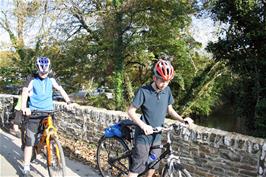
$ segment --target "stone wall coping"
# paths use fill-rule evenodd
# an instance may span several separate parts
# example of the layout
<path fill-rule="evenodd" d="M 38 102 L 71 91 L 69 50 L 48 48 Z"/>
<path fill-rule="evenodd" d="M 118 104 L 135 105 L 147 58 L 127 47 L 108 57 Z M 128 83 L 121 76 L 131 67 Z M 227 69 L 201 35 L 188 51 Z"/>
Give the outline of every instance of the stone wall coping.
<path fill-rule="evenodd" d="M 1 94 L 0 92 L 0 98 L 3 97 L 8 98 L 13 97 L 18 98 L 18 95 L 5 94 Z"/>

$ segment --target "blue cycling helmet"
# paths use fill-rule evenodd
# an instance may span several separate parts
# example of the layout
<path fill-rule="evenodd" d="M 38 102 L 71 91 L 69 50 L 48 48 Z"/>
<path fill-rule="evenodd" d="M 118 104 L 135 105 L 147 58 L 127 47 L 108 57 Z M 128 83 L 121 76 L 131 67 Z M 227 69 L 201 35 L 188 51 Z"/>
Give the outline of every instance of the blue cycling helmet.
<path fill-rule="evenodd" d="M 50 61 L 48 57 L 38 57 L 36 61 L 36 65 L 38 69 L 39 72 L 43 74 L 47 74 L 49 72 L 50 66 Z"/>

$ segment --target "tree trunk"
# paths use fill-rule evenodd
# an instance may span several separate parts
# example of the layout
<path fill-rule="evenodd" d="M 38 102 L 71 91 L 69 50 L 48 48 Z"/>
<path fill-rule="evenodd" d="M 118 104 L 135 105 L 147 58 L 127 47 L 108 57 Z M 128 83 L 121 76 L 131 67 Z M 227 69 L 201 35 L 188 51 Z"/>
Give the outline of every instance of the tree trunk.
<path fill-rule="evenodd" d="M 124 102 L 123 95 L 123 91 L 124 73 L 124 66 L 123 47 L 123 39 L 122 34 L 123 36 L 122 29 L 122 14 L 120 13 L 116 13 L 116 33 L 114 47 L 114 51 L 115 65 L 116 63 L 115 70 L 115 93 L 116 109 L 121 109 L 123 106 L 123 100 Z"/>

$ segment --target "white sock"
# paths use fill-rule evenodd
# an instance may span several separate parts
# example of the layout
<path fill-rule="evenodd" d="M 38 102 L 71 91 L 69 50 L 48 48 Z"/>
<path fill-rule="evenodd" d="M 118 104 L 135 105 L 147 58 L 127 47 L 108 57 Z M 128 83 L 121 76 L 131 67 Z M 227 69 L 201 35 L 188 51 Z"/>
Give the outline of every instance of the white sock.
<path fill-rule="evenodd" d="M 24 165 L 24 171 L 30 171 L 30 165 Z"/>

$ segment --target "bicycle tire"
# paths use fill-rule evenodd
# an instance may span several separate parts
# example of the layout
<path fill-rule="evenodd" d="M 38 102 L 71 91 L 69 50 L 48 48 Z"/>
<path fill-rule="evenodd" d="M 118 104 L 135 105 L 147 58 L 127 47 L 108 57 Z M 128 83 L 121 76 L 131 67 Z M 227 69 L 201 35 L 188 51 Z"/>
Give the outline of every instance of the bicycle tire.
<path fill-rule="evenodd" d="M 51 163 L 49 166 L 48 161 L 48 154 L 47 157 L 47 162 L 48 172 L 50 177 L 64 177 L 65 175 L 65 170 L 66 166 L 65 162 L 65 158 L 62 147 L 58 139 L 56 138 L 50 138 L 50 142 L 51 158 Z M 48 146 L 47 148 L 49 148 Z M 47 150 L 48 152 L 48 149 Z"/>
<path fill-rule="evenodd" d="M 165 165 L 165 166 L 162 171 L 162 177 L 192 177 L 190 173 L 184 168 L 183 169 L 182 165 L 178 164 L 174 164 L 174 166 L 173 170 L 170 170 L 168 165 Z"/>
<path fill-rule="evenodd" d="M 107 138 L 103 136 L 101 138 L 98 143 L 97 150 L 97 156 L 96 154 L 97 160 L 97 166 L 100 172 L 101 176 L 106 177 L 118 177 L 127 176 L 129 171 L 129 166 L 131 162 L 131 154 L 128 146 L 124 140 L 122 138 L 116 137 Z"/>

